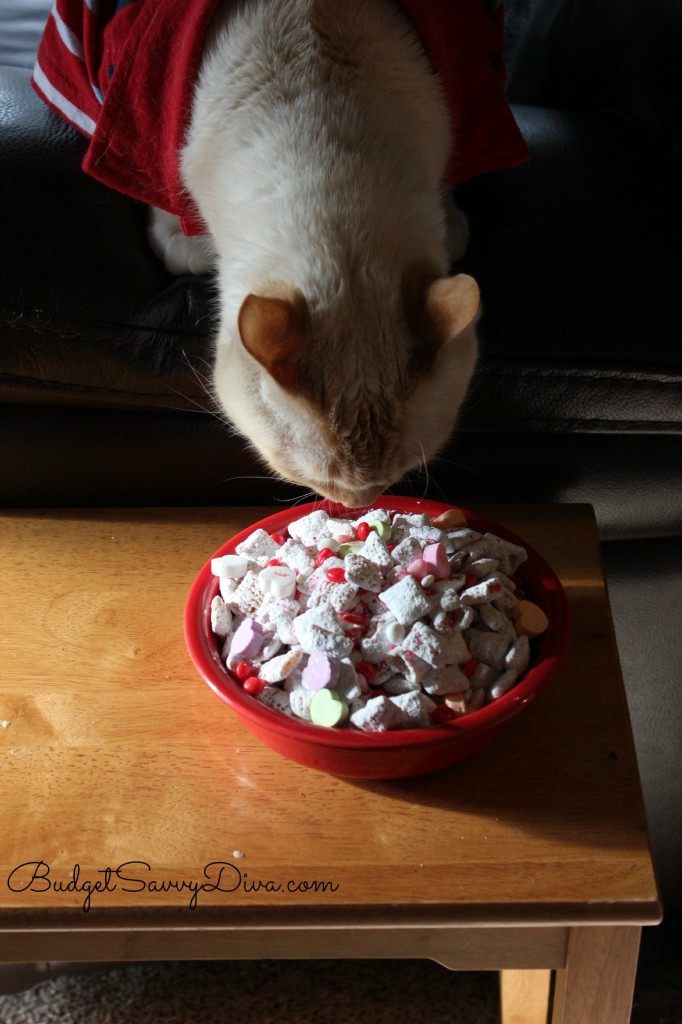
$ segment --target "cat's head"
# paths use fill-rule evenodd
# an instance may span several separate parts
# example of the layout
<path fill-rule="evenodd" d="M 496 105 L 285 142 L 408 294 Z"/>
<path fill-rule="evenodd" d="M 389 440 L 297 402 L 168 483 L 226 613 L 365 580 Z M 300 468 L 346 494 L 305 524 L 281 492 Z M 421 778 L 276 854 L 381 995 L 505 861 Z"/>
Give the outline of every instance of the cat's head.
<path fill-rule="evenodd" d="M 223 328 L 218 345 L 214 379 L 216 397 L 236 427 L 277 474 L 351 507 L 368 505 L 406 473 L 430 460 L 450 436 L 474 369 L 477 348 L 475 330 L 479 307 L 479 290 L 473 278 L 463 274 L 441 279 L 420 272 L 406 275 L 392 303 L 369 304 L 342 302 L 323 305 L 308 302 L 301 292 L 288 285 L 269 285 L 262 294 L 248 294 L 241 304 L 233 331 Z"/>

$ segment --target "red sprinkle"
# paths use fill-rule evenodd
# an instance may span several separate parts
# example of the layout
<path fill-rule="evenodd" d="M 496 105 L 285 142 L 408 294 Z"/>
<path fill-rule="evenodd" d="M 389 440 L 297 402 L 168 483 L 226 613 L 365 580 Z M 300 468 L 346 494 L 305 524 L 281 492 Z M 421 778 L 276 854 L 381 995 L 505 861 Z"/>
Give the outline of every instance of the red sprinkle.
<path fill-rule="evenodd" d="M 463 664 L 462 669 L 463 674 L 468 678 L 472 675 L 479 663 L 478 659 L 473 656 L 470 660 Z"/>
<path fill-rule="evenodd" d="M 238 679 L 242 681 L 242 682 L 254 674 L 254 669 L 252 664 L 248 661 L 245 660 L 238 663 L 235 668 L 234 672 Z"/>
<path fill-rule="evenodd" d="M 327 547 L 320 550 L 317 555 L 314 563 L 317 568 L 321 567 L 325 561 L 329 558 L 334 556 L 336 554 L 331 548 Z"/>
<path fill-rule="evenodd" d="M 490 593 L 497 592 L 501 590 L 503 586 L 499 583 L 491 583 L 488 589 Z"/>
<path fill-rule="evenodd" d="M 361 614 L 353 612 L 346 612 L 338 614 L 338 618 L 342 621 L 352 625 L 363 626 L 367 625 L 367 617 Z"/>
<path fill-rule="evenodd" d="M 466 574 L 465 579 L 465 589 L 467 589 L 478 584 L 480 581 L 478 577 L 473 574 Z"/>
<path fill-rule="evenodd" d="M 346 582 L 346 574 L 344 569 L 340 567 L 335 567 L 326 571 L 326 577 L 329 582 L 336 583 L 342 583 Z"/>
<path fill-rule="evenodd" d="M 251 676 L 244 680 L 243 687 L 245 691 L 253 696 L 256 696 L 264 690 L 266 684 L 265 681 L 256 676 Z"/>
<path fill-rule="evenodd" d="M 371 526 L 365 521 L 361 521 L 355 529 L 356 535 L 358 539 L 364 542 L 368 536 L 371 531 Z"/>

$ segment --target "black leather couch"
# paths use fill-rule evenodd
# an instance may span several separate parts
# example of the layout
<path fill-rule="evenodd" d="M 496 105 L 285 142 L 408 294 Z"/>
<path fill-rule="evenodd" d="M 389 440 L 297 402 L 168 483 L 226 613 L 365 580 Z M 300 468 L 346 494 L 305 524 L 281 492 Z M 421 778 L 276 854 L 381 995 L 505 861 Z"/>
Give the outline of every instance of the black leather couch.
<path fill-rule="evenodd" d="M 484 501 L 591 502 L 596 509 L 666 916 L 673 920 L 682 908 L 682 790 L 679 763 L 682 740 L 682 237 L 682 7 L 674 0 L 507 0 L 507 42 L 510 98 L 533 159 L 524 167 L 484 176 L 461 187 L 457 199 L 471 220 L 471 246 L 463 267 L 478 277 L 484 299 L 481 363 L 456 437 L 430 469 L 428 494 L 469 505 Z M 0 504 L 14 506 L 268 503 L 294 490 L 271 480 L 210 411 L 203 387 L 211 358 L 211 280 L 171 277 L 147 249 L 144 209 L 81 175 L 82 138 L 43 107 L 28 84 L 38 30 L 51 0 L 10 0 L 0 23 L 0 194 L 3 204 L 0 257 Z M 405 493 L 423 493 L 428 481 L 418 476 L 400 486 Z"/>

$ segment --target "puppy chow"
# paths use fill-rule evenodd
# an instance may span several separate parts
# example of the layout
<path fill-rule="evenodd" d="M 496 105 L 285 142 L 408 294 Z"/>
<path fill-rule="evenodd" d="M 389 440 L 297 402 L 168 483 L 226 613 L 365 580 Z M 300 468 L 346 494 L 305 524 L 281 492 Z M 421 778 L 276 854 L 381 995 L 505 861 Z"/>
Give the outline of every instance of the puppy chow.
<path fill-rule="evenodd" d="M 353 520 L 330 516 L 318 508 L 273 535 L 258 527 L 236 548 L 246 569 L 240 578 L 219 576 L 209 614 L 217 645 L 227 669 L 235 673 L 243 658 L 232 640 L 241 626 L 260 635 L 246 667 L 266 685 L 254 698 L 280 712 L 315 725 L 372 732 L 425 727 L 472 712 L 510 692 L 532 663 L 532 642 L 522 629 L 519 611 L 529 603 L 516 597 L 517 573 L 527 557 L 524 549 L 488 532 L 431 523 L 426 513 L 406 514 L 372 509 Z M 294 574 L 295 590 L 290 596 L 278 596 L 277 590 L 260 580 L 260 572 L 272 561 Z"/>

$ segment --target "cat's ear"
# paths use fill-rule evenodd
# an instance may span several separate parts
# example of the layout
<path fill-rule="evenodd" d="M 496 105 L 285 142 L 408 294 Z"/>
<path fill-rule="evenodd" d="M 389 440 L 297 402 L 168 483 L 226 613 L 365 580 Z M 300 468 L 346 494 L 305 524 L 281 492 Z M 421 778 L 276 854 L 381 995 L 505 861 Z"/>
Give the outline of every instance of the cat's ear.
<path fill-rule="evenodd" d="M 475 323 L 480 309 L 480 293 L 476 280 L 469 275 L 461 273 L 452 277 L 440 278 L 429 284 L 424 295 L 425 312 L 431 327 L 432 341 L 438 349 L 447 342 L 456 338 Z"/>
<path fill-rule="evenodd" d="M 475 279 L 468 274 L 460 274 L 450 277 L 439 278 L 422 271 L 415 271 L 406 276 L 403 291 L 406 317 L 413 331 L 433 356 L 447 342 L 455 339 L 475 323 L 480 309 L 480 292 Z"/>
<path fill-rule="evenodd" d="M 291 298 L 271 297 L 249 294 L 242 304 L 238 318 L 238 328 L 242 343 L 247 350 L 271 375 L 281 386 L 289 390 L 297 390 L 299 383 L 299 368 L 305 345 L 308 317 L 307 305 L 303 296 L 292 290 Z"/>

